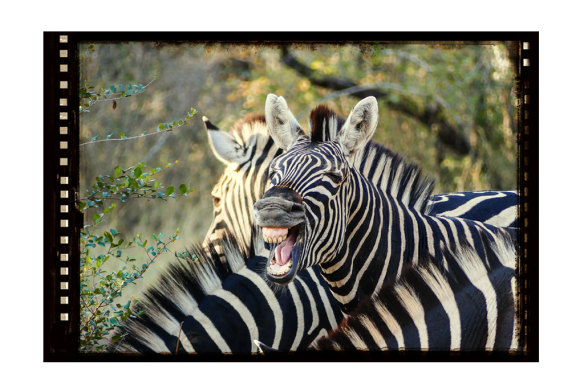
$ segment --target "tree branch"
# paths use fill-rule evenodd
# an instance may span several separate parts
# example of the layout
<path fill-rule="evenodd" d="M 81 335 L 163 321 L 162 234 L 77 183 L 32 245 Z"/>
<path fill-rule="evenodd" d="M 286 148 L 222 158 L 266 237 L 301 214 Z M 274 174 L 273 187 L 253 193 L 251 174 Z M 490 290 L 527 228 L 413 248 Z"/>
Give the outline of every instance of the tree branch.
<path fill-rule="evenodd" d="M 400 112 L 423 123 L 429 127 L 438 126 L 438 138 L 440 142 L 452 150 L 462 155 L 469 154 L 471 150 L 470 141 L 464 127 L 458 123 L 453 123 L 446 117 L 447 106 L 441 99 L 429 95 L 430 100 L 429 104 L 421 105 L 394 88 L 381 88 L 377 85 L 373 84 L 369 86 L 365 85 L 360 86 L 351 80 L 330 76 L 322 76 L 301 62 L 284 46 L 281 50 L 281 60 L 286 65 L 308 79 L 312 84 L 336 91 L 349 91 L 351 95 L 361 99 L 370 96 L 384 100 L 390 109 Z M 399 99 L 388 98 L 395 93 L 399 93 Z"/>

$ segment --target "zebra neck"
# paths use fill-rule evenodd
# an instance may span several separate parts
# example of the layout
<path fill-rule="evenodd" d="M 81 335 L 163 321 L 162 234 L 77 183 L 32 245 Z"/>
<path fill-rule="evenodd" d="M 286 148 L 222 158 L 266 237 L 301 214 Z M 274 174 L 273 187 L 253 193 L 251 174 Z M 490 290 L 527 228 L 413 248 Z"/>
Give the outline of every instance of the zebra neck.
<path fill-rule="evenodd" d="M 349 192 L 346 199 L 349 211 L 347 233 L 339 250 L 335 260 L 321 265 L 325 279 L 331 288 L 333 295 L 342 305 L 346 312 L 352 310 L 362 298 L 377 292 L 385 281 L 398 277 L 402 272 L 415 264 L 415 259 L 428 251 L 424 240 L 420 238 L 415 224 L 409 223 L 410 218 L 419 218 L 419 213 L 408 208 L 370 183 L 360 173 L 353 173 Z"/>

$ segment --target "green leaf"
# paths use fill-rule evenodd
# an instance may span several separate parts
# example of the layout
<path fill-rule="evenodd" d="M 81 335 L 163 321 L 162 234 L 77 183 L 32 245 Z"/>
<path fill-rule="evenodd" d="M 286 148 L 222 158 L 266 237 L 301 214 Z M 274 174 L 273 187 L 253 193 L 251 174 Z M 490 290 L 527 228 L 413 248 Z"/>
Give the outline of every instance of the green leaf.
<path fill-rule="evenodd" d="M 185 195 L 187 192 L 187 188 L 185 184 L 181 184 L 179 187 L 179 190 L 182 195 Z"/>
<path fill-rule="evenodd" d="M 115 318 L 110 318 L 109 321 L 111 324 L 116 325 L 120 325 L 119 321 Z"/>
<path fill-rule="evenodd" d="M 169 186 L 166 190 L 166 196 L 170 196 L 173 192 L 174 194 L 174 188 L 173 186 Z"/>

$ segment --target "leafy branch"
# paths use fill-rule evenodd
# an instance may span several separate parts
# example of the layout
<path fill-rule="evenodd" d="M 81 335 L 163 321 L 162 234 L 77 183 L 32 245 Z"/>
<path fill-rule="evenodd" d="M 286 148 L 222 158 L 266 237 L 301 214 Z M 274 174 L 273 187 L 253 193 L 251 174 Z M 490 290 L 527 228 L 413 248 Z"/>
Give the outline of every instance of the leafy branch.
<path fill-rule="evenodd" d="M 145 131 L 140 135 L 129 137 L 127 137 L 125 132 L 119 132 L 119 138 L 113 138 L 114 133 L 110 133 L 105 139 L 98 140 L 99 135 L 93 137 L 88 141 L 80 144 L 80 146 L 83 146 L 94 143 L 98 143 L 108 141 L 122 141 L 135 139 L 153 135 L 157 135 L 161 133 L 167 133 L 186 124 L 190 120 L 199 112 L 191 106 L 190 110 L 184 118 L 182 119 L 171 122 L 160 123 L 157 128 L 155 132 L 147 133 L 149 132 Z"/>
<path fill-rule="evenodd" d="M 113 85 L 106 89 L 102 88 L 97 89 L 93 86 L 88 85 L 86 81 L 84 86 L 80 88 L 79 93 L 80 104 L 79 107 L 80 113 L 85 113 L 90 112 L 90 107 L 99 102 L 114 101 L 133 96 L 143 93 L 156 79 L 158 75 L 154 75 L 152 80 L 145 85 L 128 83 L 127 85 L 119 84 L 117 86 Z"/>
<path fill-rule="evenodd" d="M 148 246 L 148 240 L 144 240 L 141 234 L 136 235 L 128 244 L 123 247 L 124 238 L 117 238 L 120 234 L 113 228 L 99 236 L 91 234 L 84 230 L 81 234 L 81 243 L 85 249 L 82 253 L 81 264 L 81 303 L 82 315 L 80 327 L 81 333 L 81 351 L 104 351 L 106 346 L 98 344 L 99 340 L 117 327 L 124 328 L 123 321 L 130 317 L 134 317 L 144 314 L 142 310 L 135 312 L 131 309 L 137 303 L 137 299 L 133 298 L 124 304 L 116 303 L 114 306 L 114 300 L 122 295 L 123 289 L 130 284 L 135 284 L 137 280 L 143 278 L 144 274 L 160 255 L 169 251 L 168 246 L 179 239 L 178 230 L 167 240 L 163 240 L 164 233 L 151 235 L 155 245 Z M 128 255 L 123 261 L 124 265 L 118 271 L 108 272 L 104 271 L 102 267 L 110 257 L 122 258 L 122 249 L 129 249 L 135 245 L 142 247 L 147 259 L 141 267 L 133 263 L 128 270 L 129 264 L 137 259 Z M 91 248 L 95 248 L 99 245 L 107 248 L 106 253 L 96 256 L 92 256 Z M 122 342 L 125 334 L 121 333 L 112 337 L 112 342 Z"/>
<path fill-rule="evenodd" d="M 104 208 L 105 201 L 109 201 L 118 200 L 123 203 L 130 199 L 136 198 L 159 199 L 166 200 L 170 197 L 175 198 L 176 194 L 174 186 L 165 187 L 154 177 L 164 169 L 167 169 L 179 162 L 177 160 L 173 163 L 168 163 L 162 168 L 158 167 L 148 170 L 143 162 L 138 163 L 138 165 L 123 169 L 119 166 L 115 166 L 113 175 L 101 175 L 96 177 L 94 182 L 90 188 L 86 190 L 86 197 L 80 197 L 79 208 L 82 211 L 92 208 L 103 208 L 105 212 L 94 214 L 94 221 L 96 222 L 115 207 L 115 203 L 110 204 L 110 206 Z M 185 196 L 194 191 L 190 183 L 188 185 L 184 184 L 180 184 L 178 188 L 178 194 Z"/>
<path fill-rule="evenodd" d="M 165 240 L 165 233 L 152 234 L 150 245 L 148 239 L 144 239 L 142 234 L 138 234 L 128 241 L 114 228 L 98 233 L 93 231 L 104 221 L 104 216 L 115 209 L 117 200 L 123 202 L 133 198 L 150 198 L 166 200 L 170 197 L 177 197 L 173 186 L 164 187 L 154 176 L 161 172 L 163 168 L 146 169 L 145 164 L 141 162 L 134 166 L 124 169 L 117 165 L 112 175 L 98 176 L 85 197 L 79 200 L 79 209 L 86 212 L 91 209 L 99 210 L 93 216 L 93 222 L 83 227 L 80 233 L 81 249 L 80 294 L 81 307 L 80 338 L 80 351 L 85 352 L 105 351 L 107 345 L 101 343 L 104 338 L 117 328 L 124 329 L 123 323 L 127 318 L 142 315 L 142 309 L 136 312 L 134 307 L 138 300 L 133 297 L 123 303 L 116 302 L 128 285 L 135 284 L 162 254 L 169 252 L 169 246 L 179 239 L 179 230 Z M 136 264 L 137 258 L 133 255 L 124 255 L 125 250 L 134 249 L 139 247 L 144 251 L 142 258 L 144 262 L 141 266 Z M 113 270 L 104 270 L 104 264 L 112 258 L 116 259 L 122 263 Z M 122 330 L 111 337 L 111 343 L 123 342 L 125 335 Z M 178 192 L 182 195 L 187 195 L 194 190 L 181 183 Z M 165 170 L 179 162 L 166 164 Z"/>

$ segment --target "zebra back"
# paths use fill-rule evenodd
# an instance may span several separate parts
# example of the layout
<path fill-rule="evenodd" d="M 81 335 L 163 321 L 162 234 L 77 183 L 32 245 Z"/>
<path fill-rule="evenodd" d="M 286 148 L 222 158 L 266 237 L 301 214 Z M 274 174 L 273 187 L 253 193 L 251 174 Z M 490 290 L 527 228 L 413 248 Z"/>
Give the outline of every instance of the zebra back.
<path fill-rule="evenodd" d="M 515 191 L 478 191 L 474 192 L 463 192 L 433 195 L 430 206 L 429 214 L 440 216 L 456 217 L 479 221 L 495 226 L 504 227 L 519 228 L 519 211 L 520 195 Z"/>
<path fill-rule="evenodd" d="M 144 310 L 144 315 L 129 319 L 124 324 L 127 330 L 115 333 L 124 335 L 124 343 L 111 345 L 110 352 L 145 353 L 207 353 L 248 354 L 257 352 L 256 339 L 280 349 L 291 351 L 308 346 L 313 340 L 335 328 L 343 316 L 337 304 L 331 304 L 332 298 L 326 285 L 313 268 L 299 275 L 297 282 L 285 289 L 279 289 L 268 284 L 261 274 L 266 259 L 243 245 L 241 241 L 228 234 L 217 242 L 222 248 L 223 256 L 218 255 L 214 245 L 199 245 L 190 250 L 191 259 L 175 259 L 157 281 L 139 299 L 138 310 Z M 253 234 L 253 242 L 263 245 Z"/>

